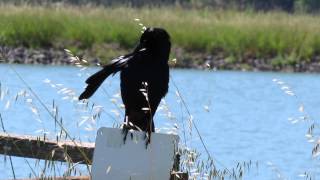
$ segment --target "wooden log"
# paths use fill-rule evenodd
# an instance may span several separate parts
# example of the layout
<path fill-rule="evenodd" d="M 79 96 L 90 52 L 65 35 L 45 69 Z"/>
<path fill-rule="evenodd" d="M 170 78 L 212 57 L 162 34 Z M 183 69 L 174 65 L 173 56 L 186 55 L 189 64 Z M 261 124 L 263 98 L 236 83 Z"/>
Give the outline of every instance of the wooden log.
<path fill-rule="evenodd" d="M 91 164 L 93 156 L 94 147 L 94 143 L 87 143 L 67 141 L 61 142 L 57 142 L 38 137 L 27 136 L 23 136 L 0 133 L 0 154 L 3 154 L 13 156 L 41 159 L 66 162 L 65 161 L 84 164 Z"/>
<path fill-rule="evenodd" d="M 71 177 L 55 177 L 54 180 L 90 180 L 89 176 L 73 176 Z M 19 180 L 46 180 L 46 178 L 43 179 L 42 177 L 42 179 L 38 178 L 34 178 L 32 179 L 16 179 Z M 50 179 L 50 180 L 53 178 L 48 178 L 48 180 Z"/>
<path fill-rule="evenodd" d="M 170 180 L 188 180 L 188 173 L 180 172 L 172 172 L 170 178 Z"/>

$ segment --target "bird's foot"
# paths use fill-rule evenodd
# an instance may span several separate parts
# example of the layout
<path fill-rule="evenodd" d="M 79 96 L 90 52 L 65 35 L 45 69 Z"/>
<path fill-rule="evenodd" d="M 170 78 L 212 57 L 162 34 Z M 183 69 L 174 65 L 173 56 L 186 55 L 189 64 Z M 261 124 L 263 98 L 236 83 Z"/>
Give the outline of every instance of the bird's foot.
<path fill-rule="evenodd" d="M 123 142 L 125 145 L 129 131 L 132 130 L 132 126 L 127 125 L 123 125 L 122 130 L 123 138 Z M 130 135 L 132 141 L 133 139 L 133 135 L 130 131 Z"/>
<path fill-rule="evenodd" d="M 123 142 L 125 145 L 128 135 L 129 131 L 133 129 L 132 126 L 128 125 L 123 125 L 122 130 L 123 138 Z M 145 146 L 147 150 L 148 146 L 151 142 L 151 132 L 145 132 L 144 141 L 145 139 Z M 133 135 L 134 134 L 130 133 L 131 140 L 133 140 Z"/>

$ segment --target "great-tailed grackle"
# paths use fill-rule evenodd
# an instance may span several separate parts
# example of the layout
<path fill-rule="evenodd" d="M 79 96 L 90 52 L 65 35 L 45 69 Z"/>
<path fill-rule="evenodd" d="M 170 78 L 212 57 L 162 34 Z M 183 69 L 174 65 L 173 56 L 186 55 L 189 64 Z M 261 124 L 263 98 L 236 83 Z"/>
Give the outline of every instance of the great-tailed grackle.
<path fill-rule="evenodd" d="M 149 134 L 155 130 L 153 119 L 153 117 L 161 100 L 166 94 L 168 92 L 169 74 L 169 69 L 168 62 L 171 45 L 169 34 L 163 28 L 147 28 L 141 36 L 139 44 L 132 53 L 116 58 L 109 64 L 104 66 L 103 69 L 92 75 L 86 80 L 87 86 L 84 92 L 80 95 L 79 100 L 86 99 L 92 96 L 105 79 L 110 75 L 121 71 L 120 77 L 121 81 L 121 94 L 123 102 L 125 106 L 125 121 L 128 122 L 126 127 L 130 129 L 140 130 L 148 132 Z"/>

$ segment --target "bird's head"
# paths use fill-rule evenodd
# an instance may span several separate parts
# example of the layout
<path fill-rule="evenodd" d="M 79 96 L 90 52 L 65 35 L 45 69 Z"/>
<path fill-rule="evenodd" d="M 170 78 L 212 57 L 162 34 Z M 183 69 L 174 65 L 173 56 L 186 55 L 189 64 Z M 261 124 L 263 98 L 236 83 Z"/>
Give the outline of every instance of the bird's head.
<path fill-rule="evenodd" d="M 170 37 L 166 30 L 165 30 L 161 28 L 150 28 L 150 27 L 146 29 L 141 36 L 140 40 L 140 44 L 142 48 L 145 48 L 153 54 L 157 56 L 164 57 L 167 59 L 169 58 L 170 50 L 171 46 Z"/>

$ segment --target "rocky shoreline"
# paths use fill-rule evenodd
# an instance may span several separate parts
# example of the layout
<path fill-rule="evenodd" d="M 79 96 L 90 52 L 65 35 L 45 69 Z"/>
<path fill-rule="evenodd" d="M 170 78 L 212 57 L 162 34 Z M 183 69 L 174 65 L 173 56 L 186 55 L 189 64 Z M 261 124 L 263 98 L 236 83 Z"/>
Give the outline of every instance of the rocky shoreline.
<path fill-rule="evenodd" d="M 273 65 L 270 59 L 262 59 L 248 58 L 242 61 L 233 61 L 220 55 L 211 55 L 199 53 L 192 53 L 194 54 L 187 53 L 183 50 L 178 48 L 173 48 L 172 53 L 176 58 L 170 61 L 170 65 L 175 68 L 211 69 L 220 70 L 230 70 L 253 71 L 271 71 L 294 72 L 320 72 L 320 55 L 308 61 L 302 61 L 299 63 L 282 65 L 282 64 Z M 37 49 L 22 47 L 0 47 L 0 63 L 27 64 L 61 65 L 69 65 L 73 64 L 70 60 L 68 53 L 62 48 L 37 48 Z M 87 57 L 86 59 L 90 64 L 95 65 L 98 63 L 104 64 L 105 62 L 101 63 L 99 59 L 89 55 L 88 51 L 84 51 L 77 55 L 81 57 Z"/>
<path fill-rule="evenodd" d="M 68 55 L 62 50 L 52 48 L 40 49 L 34 49 L 22 47 L 0 47 L 0 57 L 4 63 L 21 64 L 34 64 L 55 65 L 65 65 L 70 64 L 70 60 L 68 59 Z"/>

